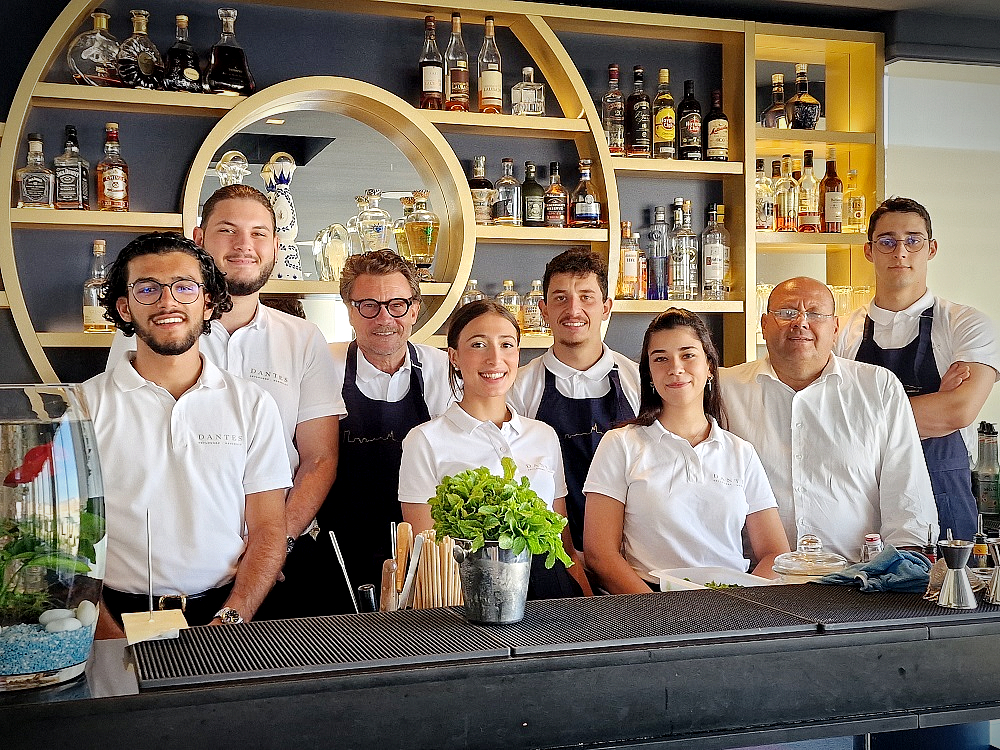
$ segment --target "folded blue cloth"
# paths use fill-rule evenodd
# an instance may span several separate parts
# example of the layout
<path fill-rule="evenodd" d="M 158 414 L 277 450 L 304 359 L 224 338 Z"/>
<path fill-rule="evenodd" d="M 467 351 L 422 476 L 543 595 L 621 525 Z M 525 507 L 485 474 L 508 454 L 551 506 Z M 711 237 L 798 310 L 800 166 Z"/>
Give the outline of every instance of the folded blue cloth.
<path fill-rule="evenodd" d="M 927 589 L 931 562 L 922 554 L 899 549 L 887 544 L 882 552 L 870 561 L 852 565 L 839 572 L 829 574 L 820 579 L 817 583 L 839 585 L 860 585 L 861 592 L 892 591 L 922 593 Z"/>

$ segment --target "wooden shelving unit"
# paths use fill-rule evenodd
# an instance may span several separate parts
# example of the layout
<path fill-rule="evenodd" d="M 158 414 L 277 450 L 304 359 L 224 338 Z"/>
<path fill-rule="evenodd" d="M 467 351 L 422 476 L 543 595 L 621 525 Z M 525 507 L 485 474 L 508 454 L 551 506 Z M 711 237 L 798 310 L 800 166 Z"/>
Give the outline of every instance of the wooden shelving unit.
<path fill-rule="evenodd" d="M 605 229 L 505 226 L 476 226 L 476 238 L 480 243 L 497 244 L 576 244 L 608 241 L 609 231 Z"/>
<path fill-rule="evenodd" d="M 182 214 L 139 212 L 105 212 L 99 211 L 32 209 L 10 209 L 11 226 L 20 229 L 80 230 L 85 229 L 99 229 L 109 232 L 131 232 L 136 233 L 167 230 L 180 231 L 183 227 Z"/>

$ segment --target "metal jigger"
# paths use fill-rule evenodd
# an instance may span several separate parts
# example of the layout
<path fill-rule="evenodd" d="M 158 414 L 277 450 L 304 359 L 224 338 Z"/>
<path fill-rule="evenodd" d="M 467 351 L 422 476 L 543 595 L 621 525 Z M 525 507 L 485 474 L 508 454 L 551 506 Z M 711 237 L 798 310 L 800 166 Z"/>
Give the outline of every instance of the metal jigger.
<path fill-rule="evenodd" d="M 987 542 L 994 565 L 993 573 L 988 581 L 985 600 L 989 603 L 996 604 L 1000 604 L 1000 538 L 989 538 Z"/>
<path fill-rule="evenodd" d="M 956 540 L 948 540 L 938 542 L 947 566 L 947 568 L 937 602 L 939 606 L 957 609 L 975 609 L 978 605 L 975 595 L 965 569 L 973 548 L 972 542 Z"/>

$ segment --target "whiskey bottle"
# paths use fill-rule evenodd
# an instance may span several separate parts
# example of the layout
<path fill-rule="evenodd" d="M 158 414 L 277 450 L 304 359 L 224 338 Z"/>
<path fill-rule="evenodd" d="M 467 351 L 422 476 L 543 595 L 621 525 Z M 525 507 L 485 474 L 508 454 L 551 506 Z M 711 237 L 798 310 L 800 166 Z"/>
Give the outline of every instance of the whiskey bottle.
<path fill-rule="evenodd" d="M 459 303 L 459 306 L 463 306 L 471 302 L 487 298 L 487 295 L 479 289 L 477 279 L 470 278 L 464 291 Z"/>
<path fill-rule="evenodd" d="M 625 111 L 625 138 L 626 156 L 633 157 L 649 158 L 652 153 L 652 121 L 650 100 L 644 89 L 644 67 L 636 65 L 633 70 L 633 91 L 626 100 Z"/>
<path fill-rule="evenodd" d="M 473 164 L 473 175 L 469 180 L 469 184 L 473 202 L 476 223 L 480 225 L 493 225 L 492 209 L 494 186 L 485 176 L 485 169 L 486 156 L 475 156 Z"/>
<path fill-rule="evenodd" d="M 129 211 L 128 165 L 121 156 L 119 138 L 118 123 L 110 122 L 105 124 L 105 155 L 96 167 L 97 209 L 104 211 Z"/>
<path fill-rule="evenodd" d="M 694 81 L 689 79 L 684 82 L 685 94 L 679 105 L 677 112 L 678 136 L 678 149 L 679 159 L 698 160 L 703 159 L 702 134 L 702 117 L 700 105 L 694 94 Z"/>
<path fill-rule="evenodd" d="M 123 83 L 134 88 L 160 90 L 164 89 L 164 68 L 161 54 L 148 35 L 147 28 L 150 12 L 143 10 L 131 10 L 133 33 L 121 44 L 117 59 L 118 72 Z"/>
<path fill-rule="evenodd" d="M 710 204 L 708 212 L 708 222 L 702 236 L 702 281 L 701 296 L 703 300 L 718 301 L 727 299 L 727 259 L 730 249 L 730 243 L 728 231 L 718 223 L 718 204 Z"/>
<path fill-rule="evenodd" d="M 521 185 L 513 174 L 514 166 L 512 158 L 502 158 L 502 174 L 495 184 L 494 199 L 492 206 L 492 217 L 495 224 L 518 226 L 523 224 Z"/>
<path fill-rule="evenodd" d="M 568 220 L 568 193 L 561 183 L 560 171 L 558 162 L 551 162 L 549 169 L 549 185 L 543 196 L 545 221 L 545 226 L 552 227 L 566 227 Z"/>
<path fill-rule="evenodd" d="M 774 188 L 771 182 L 767 177 L 764 170 L 764 159 L 756 159 L 755 191 L 756 211 L 756 230 L 775 231 L 775 197 Z"/>
<path fill-rule="evenodd" d="M 412 213 L 406 219 L 404 227 L 407 239 L 407 244 L 414 264 L 418 269 L 418 276 L 421 281 L 432 282 L 434 280 L 430 270 L 434 260 L 440 225 L 440 221 L 437 215 L 429 209 L 428 203 L 429 193 L 425 190 L 418 190 L 413 192 L 415 203 Z"/>
<path fill-rule="evenodd" d="M 788 153 L 782 156 L 780 177 L 775 186 L 775 198 L 776 206 L 775 211 L 776 227 L 777 231 L 796 231 L 798 224 L 798 185 L 792 175 L 792 158 Z"/>
<path fill-rule="evenodd" d="M 666 221 L 666 212 L 664 206 L 656 206 L 654 210 L 654 223 L 650 226 L 646 251 L 647 265 L 647 299 L 660 300 L 669 299 L 670 248 L 670 229 Z"/>
<path fill-rule="evenodd" d="M 608 65 L 609 77 L 608 91 L 602 99 L 602 123 L 611 156 L 625 156 L 625 138 L 624 134 L 625 112 L 625 99 L 619 88 L 619 66 L 613 63 Z"/>
<path fill-rule="evenodd" d="M 40 133 L 29 133 L 27 137 L 28 149 L 26 166 L 15 171 L 15 180 L 18 185 L 18 197 L 17 208 L 54 208 L 55 179 L 53 171 L 46 167 L 43 151 L 43 139 Z"/>
<path fill-rule="evenodd" d="M 76 128 L 68 124 L 65 129 L 66 136 L 64 153 L 54 158 L 55 190 L 55 208 L 60 209 L 74 209 L 85 210 L 89 209 L 89 192 L 90 164 L 82 158 L 79 148 Z"/>
<path fill-rule="evenodd" d="M 497 295 L 496 300 L 514 316 L 518 323 L 519 328 L 523 326 L 523 298 L 514 288 L 514 284 L 513 280 L 503 280 L 503 290 Z"/>
<path fill-rule="evenodd" d="M 500 54 L 495 39 L 495 29 L 493 16 L 486 16 L 484 41 L 478 57 L 478 112 L 493 114 L 501 114 L 503 110 L 503 96 L 502 63 Z"/>
<path fill-rule="evenodd" d="M 669 86 L 669 69 L 663 68 L 659 70 L 657 92 L 652 106 L 653 114 L 653 158 L 676 158 L 676 143 L 675 110 L 674 101 Z"/>
<path fill-rule="evenodd" d="M 844 199 L 843 188 L 843 183 L 837 174 L 836 163 L 836 147 L 828 147 L 827 153 L 826 172 L 820 184 L 819 200 L 822 212 L 822 232 L 837 233 L 842 231 Z"/>
<path fill-rule="evenodd" d="M 568 206 L 569 210 L 569 227 L 601 227 L 601 206 L 596 192 L 591 183 L 591 159 L 581 159 L 579 163 L 580 175 L 580 182 L 570 197 Z"/>
<path fill-rule="evenodd" d="M 93 21 L 93 30 L 78 35 L 67 48 L 67 62 L 75 83 L 97 86 L 122 86 L 117 67 L 117 58 L 120 48 L 118 41 L 108 31 L 109 14 L 104 8 L 97 8 L 90 14 Z"/>
<path fill-rule="evenodd" d="M 222 23 L 222 31 L 219 41 L 211 48 L 210 61 L 205 74 L 206 87 L 213 93 L 248 96 L 255 92 L 255 83 L 247 62 L 246 53 L 236 40 L 234 28 L 237 11 L 231 8 L 220 8 L 217 13 Z"/>
<path fill-rule="evenodd" d="M 821 114 L 821 104 L 816 98 L 809 94 L 808 87 L 807 64 L 798 62 L 795 66 L 796 74 L 796 93 L 785 103 L 785 112 L 788 126 L 793 129 L 815 129 Z"/>
<path fill-rule="evenodd" d="M 102 239 L 96 239 L 93 244 L 89 278 L 84 282 L 82 291 L 83 323 L 84 332 L 88 333 L 111 332 L 115 330 L 115 326 L 104 317 L 105 310 L 98 300 L 106 279 L 106 241 Z"/>
<path fill-rule="evenodd" d="M 419 104 L 419 109 L 439 110 L 443 108 L 444 62 L 436 41 L 436 25 L 434 16 L 428 14 L 424 21 L 425 28 L 424 43 L 419 62 L 422 89 Z"/>
<path fill-rule="evenodd" d="M 459 12 L 452 12 L 452 31 L 445 54 L 446 96 L 445 109 L 451 111 L 469 111 L 469 82 L 468 55 L 462 38 L 461 19 Z"/>
<path fill-rule="evenodd" d="M 846 231 L 850 232 L 863 233 L 867 232 L 867 222 L 866 201 L 864 192 L 858 188 L 858 177 L 857 170 L 848 170 L 847 188 L 844 198 L 844 213 L 846 221 Z"/>
<path fill-rule="evenodd" d="M 521 188 L 523 204 L 523 226 L 540 227 L 545 226 L 544 194 L 546 190 L 536 181 L 536 165 L 531 161 L 525 161 L 525 178 Z"/>
<path fill-rule="evenodd" d="M 783 74 L 772 74 L 772 98 L 771 103 L 764 111 L 761 116 L 761 126 L 768 128 L 788 129 L 788 123 L 785 112 L 785 106 Z"/>
<path fill-rule="evenodd" d="M 819 202 L 819 183 L 813 172 L 813 150 L 805 150 L 804 155 L 804 160 L 802 176 L 798 185 L 798 232 L 818 233 L 821 228 L 821 220 Z"/>
<path fill-rule="evenodd" d="M 167 50 L 167 61 L 164 85 L 167 90 L 200 93 L 204 91 L 204 84 L 199 59 L 194 47 L 190 44 L 188 26 L 189 20 L 187 15 L 177 15 L 175 19 L 176 25 L 175 43 Z"/>
<path fill-rule="evenodd" d="M 523 333 L 531 335 L 544 335 L 549 334 L 550 330 L 543 317 L 539 303 L 544 301 L 543 289 L 541 280 L 533 280 L 531 291 L 525 296 L 523 306 Z"/>
<path fill-rule="evenodd" d="M 616 299 L 637 299 L 638 283 L 638 255 L 639 249 L 638 244 L 633 241 L 630 221 L 621 221 L 620 257 L 619 262 L 619 273 L 616 286 Z"/>
<path fill-rule="evenodd" d="M 721 91 L 717 89 L 712 91 L 712 105 L 705 119 L 704 128 L 706 134 L 705 141 L 705 159 L 712 161 L 728 161 L 729 149 L 729 121 L 722 108 Z"/>
<path fill-rule="evenodd" d="M 544 84 L 534 82 L 534 68 L 527 66 L 522 69 L 522 81 L 514 85 L 511 90 L 511 110 L 513 115 L 541 116 L 545 115 L 544 94 Z"/>

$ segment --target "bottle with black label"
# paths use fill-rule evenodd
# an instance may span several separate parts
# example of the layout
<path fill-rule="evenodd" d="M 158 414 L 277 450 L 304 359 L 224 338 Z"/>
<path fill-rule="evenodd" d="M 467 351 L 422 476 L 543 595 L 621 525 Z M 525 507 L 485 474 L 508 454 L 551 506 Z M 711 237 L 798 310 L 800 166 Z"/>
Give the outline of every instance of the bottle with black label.
<path fill-rule="evenodd" d="M 494 201 L 492 205 L 492 216 L 494 223 L 506 225 L 521 226 L 523 222 L 522 217 L 522 206 L 521 185 L 513 174 L 514 166 L 512 158 L 502 158 L 502 175 L 495 183 Z"/>
<path fill-rule="evenodd" d="M 1000 477 L 1000 465 L 998 459 L 997 429 L 991 422 L 981 421 L 978 431 L 978 461 L 972 473 L 972 488 L 980 513 L 994 514 L 1000 511 L 998 507 L 998 477 Z"/>
<path fill-rule="evenodd" d="M 67 125 L 65 129 L 66 136 L 64 153 L 54 158 L 55 188 L 55 208 L 60 209 L 72 209 L 85 210 L 89 209 L 89 194 L 90 164 L 81 157 L 75 125 Z"/>
<path fill-rule="evenodd" d="M 565 227 L 568 222 L 568 193 L 561 181 L 558 162 L 550 162 L 549 177 L 550 183 L 543 196 L 544 206 L 544 221 L 546 227 Z"/>
<path fill-rule="evenodd" d="M 684 81 L 684 88 L 685 94 L 678 107 L 677 114 L 678 152 L 679 158 L 691 160 L 701 160 L 703 156 L 702 129 L 702 116 L 700 104 L 694 95 L 694 81 L 689 79 Z"/>
<path fill-rule="evenodd" d="M 544 195 L 545 189 L 536 181 L 536 165 L 531 161 L 525 161 L 525 178 L 521 188 L 523 207 L 523 226 L 541 227 L 545 225 Z"/>
<path fill-rule="evenodd" d="M 729 121 L 722 108 L 722 98 L 721 91 L 717 89 L 712 91 L 712 105 L 704 120 L 705 142 L 705 159 L 712 161 L 728 161 L 729 151 Z"/>
<path fill-rule="evenodd" d="M 473 165 L 473 175 L 469 180 L 469 184 L 475 212 L 475 222 L 480 225 L 489 225 L 493 223 L 492 208 L 494 189 L 493 183 L 486 178 L 486 157 L 481 155 L 475 157 Z"/>
<path fill-rule="evenodd" d="M 625 136 L 626 156 L 631 157 L 649 158 L 652 153 L 652 120 L 650 100 L 644 89 L 644 67 L 636 65 L 633 70 L 634 87 L 632 92 L 626 101 L 625 110 Z"/>

